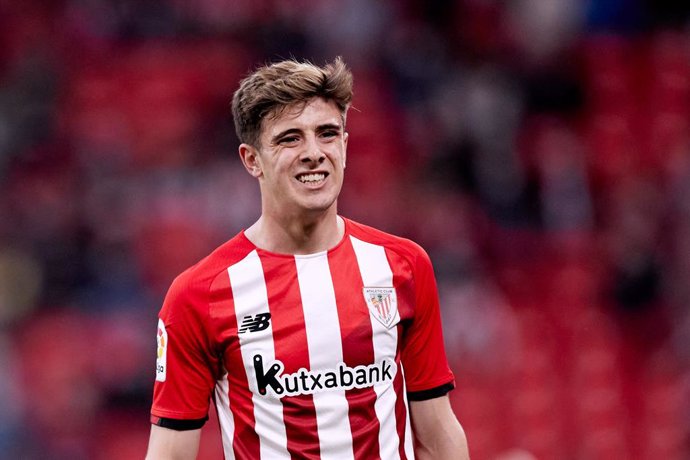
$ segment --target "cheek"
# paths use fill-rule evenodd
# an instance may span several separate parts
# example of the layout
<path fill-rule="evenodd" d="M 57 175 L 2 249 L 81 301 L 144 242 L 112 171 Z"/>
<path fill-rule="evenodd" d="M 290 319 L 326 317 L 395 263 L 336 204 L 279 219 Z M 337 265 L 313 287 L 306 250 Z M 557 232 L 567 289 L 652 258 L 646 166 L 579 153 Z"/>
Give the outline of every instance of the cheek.
<path fill-rule="evenodd" d="M 346 156 L 344 152 L 335 152 L 329 155 L 331 161 L 336 167 L 340 167 L 344 169 L 344 168 L 346 164 Z"/>
<path fill-rule="evenodd" d="M 278 158 L 271 166 L 271 168 L 274 172 L 275 175 L 279 175 L 284 176 L 291 170 L 291 162 L 290 162 L 283 158 Z"/>

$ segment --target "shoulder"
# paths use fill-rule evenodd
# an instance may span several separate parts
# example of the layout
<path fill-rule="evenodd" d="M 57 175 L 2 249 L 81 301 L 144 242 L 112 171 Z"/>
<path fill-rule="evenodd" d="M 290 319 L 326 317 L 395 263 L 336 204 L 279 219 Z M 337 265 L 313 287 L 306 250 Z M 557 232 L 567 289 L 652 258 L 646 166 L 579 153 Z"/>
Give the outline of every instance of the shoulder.
<path fill-rule="evenodd" d="M 214 280 L 220 275 L 226 272 L 227 268 L 246 257 L 254 248 L 248 240 L 241 233 L 221 245 L 195 264 L 183 271 L 173 280 L 166 296 L 164 310 L 168 309 L 175 305 L 183 304 L 190 306 L 208 305 L 209 294 Z"/>
<path fill-rule="evenodd" d="M 357 239 L 373 245 L 383 246 L 391 255 L 399 257 L 405 260 L 413 266 L 417 267 L 421 265 L 426 266 L 431 266 L 431 262 L 427 253 L 419 244 L 412 240 L 385 232 L 376 228 L 359 223 L 349 219 L 345 219 L 348 226 L 350 236 Z"/>

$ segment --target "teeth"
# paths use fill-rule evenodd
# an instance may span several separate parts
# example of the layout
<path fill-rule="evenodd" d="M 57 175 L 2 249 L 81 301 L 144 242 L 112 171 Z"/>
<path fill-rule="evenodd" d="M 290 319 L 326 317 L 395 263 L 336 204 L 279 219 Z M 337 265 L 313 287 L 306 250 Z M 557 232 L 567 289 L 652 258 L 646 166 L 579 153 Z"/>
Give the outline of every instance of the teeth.
<path fill-rule="evenodd" d="M 325 174 L 323 173 L 313 173 L 311 174 L 305 174 L 298 177 L 298 181 L 299 180 L 303 183 L 310 183 L 319 182 L 325 179 Z"/>

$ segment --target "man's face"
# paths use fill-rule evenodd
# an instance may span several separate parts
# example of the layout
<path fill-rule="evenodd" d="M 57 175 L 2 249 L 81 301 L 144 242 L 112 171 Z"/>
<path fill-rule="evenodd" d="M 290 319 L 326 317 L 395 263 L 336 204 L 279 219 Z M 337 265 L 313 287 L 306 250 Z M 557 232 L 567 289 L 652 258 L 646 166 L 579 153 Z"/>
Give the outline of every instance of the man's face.
<path fill-rule="evenodd" d="M 287 107 L 278 117 L 264 120 L 258 149 L 247 146 L 239 148 L 243 159 L 249 171 L 260 180 L 263 212 L 283 216 L 297 216 L 310 211 L 321 212 L 336 208 L 336 201 L 342 186 L 346 157 L 347 138 L 340 112 L 334 102 L 315 97 L 304 106 Z"/>

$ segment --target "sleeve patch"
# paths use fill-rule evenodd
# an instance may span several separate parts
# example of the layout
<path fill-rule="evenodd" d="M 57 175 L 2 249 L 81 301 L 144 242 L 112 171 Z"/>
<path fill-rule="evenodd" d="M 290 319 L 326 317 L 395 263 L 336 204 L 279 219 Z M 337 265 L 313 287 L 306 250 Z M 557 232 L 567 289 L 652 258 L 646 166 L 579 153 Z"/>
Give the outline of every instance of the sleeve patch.
<path fill-rule="evenodd" d="M 163 322 L 160 318 L 158 322 L 157 339 L 157 348 L 156 371 L 156 381 L 163 382 L 166 380 L 167 363 L 167 358 L 168 336 Z"/>

